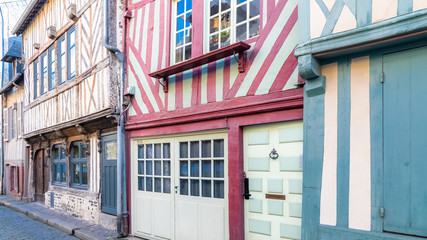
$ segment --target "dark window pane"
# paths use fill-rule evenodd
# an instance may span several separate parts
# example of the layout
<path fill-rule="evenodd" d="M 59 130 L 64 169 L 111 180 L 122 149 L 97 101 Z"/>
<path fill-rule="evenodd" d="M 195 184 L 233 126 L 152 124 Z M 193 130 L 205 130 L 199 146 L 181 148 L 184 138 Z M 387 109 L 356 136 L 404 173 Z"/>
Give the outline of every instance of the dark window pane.
<path fill-rule="evenodd" d="M 163 146 L 163 158 L 170 158 L 170 143 L 164 143 Z"/>
<path fill-rule="evenodd" d="M 190 143 L 190 157 L 193 158 L 198 158 L 199 156 L 199 141 L 194 141 Z"/>
<path fill-rule="evenodd" d="M 191 177 L 199 177 L 199 161 L 197 160 L 195 161 L 191 161 Z"/>
<path fill-rule="evenodd" d="M 183 61 L 184 49 L 183 47 L 176 49 L 175 62 L 178 62 L 176 63 Z"/>
<path fill-rule="evenodd" d="M 191 180 L 191 196 L 197 196 L 201 195 L 199 193 L 199 180 Z"/>
<path fill-rule="evenodd" d="M 236 41 L 243 41 L 247 39 L 247 33 L 246 24 L 243 24 L 236 27 Z"/>
<path fill-rule="evenodd" d="M 152 189 L 152 177 L 146 177 L 146 191 L 150 191 L 151 193 Z"/>
<path fill-rule="evenodd" d="M 205 197 L 211 197 L 211 180 L 202 180 L 202 196 Z"/>
<path fill-rule="evenodd" d="M 161 176 L 161 161 L 154 161 L 154 174 L 158 176 Z"/>
<path fill-rule="evenodd" d="M 211 161 L 209 160 L 203 160 L 202 163 L 202 177 L 211 177 Z"/>
<path fill-rule="evenodd" d="M 185 26 L 186 28 L 191 26 L 192 22 L 192 12 L 190 12 L 186 14 L 185 21 Z"/>
<path fill-rule="evenodd" d="M 214 198 L 224 198 L 224 181 L 220 181 L 216 180 L 214 182 Z"/>
<path fill-rule="evenodd" d="M 86 150 L 86 145 L 84 144 L 80 144 L 81 148 L 80 150 L 80 154 L 81 158 L 86 158 L 87 157 Z"/>
<path fill-rule="evenodd" d="M 218 13 L 219 11 L 219 0 L 211 0 L 210 3 L 210 16 L 212 16 Z"/>
<path fill-rule="evenodd" d="M 223 178 L 224 176 L 224 161 L 222 160 L 215 160 L 214 163 L 214 177 L 217 178 Z"/>
<path fill-rule="evenodd" d="M 185 30 L 185 43 L 187 44 L 192 42 L 192 31 L 190 27 L 189 29 Z"/>
<path fill-rule="evenodd" d="M 249 22 L 249 38 L 251 38 L 255 36 L 259 35 L 259 18 L 254 20 L 253 20 Z"/>
<path fill-rule="evenodd" d="M 237 0 L 237 4 L 243 3 L 247 1 L 248 0 Z"/>
<path fill-rule="evenodd" d="M 52 150 L 51 156 L 53 160 L 59 160 L 60 156 L 59 155 L 59 149 L 58 147 L 54 147 Z"/>
<path fill-rule="evenodd" d="M 157 192 L 161 192 L 161 178 L 154 178 L 154 191 Z"/>
<path fill-rule="evenodd" d="M 157 158 L 161 158 L 161 144 L 154 144 L 154 158 L 159 159 Z"/>
<path fill-rule="evenodd" d="M 183 45 L 184 43 L 184 31 L 181 31 L 177 33 L 176 36 L 176 46 L 178 47 Z"/>
<path fill-rule="evenodd" d="M 65 153 L 62 147 L 61 148 L 61 159 L 65 160 L 66 156 L 65 157 Z"/>
<path fill-rule="evenodd" d="M 181 142 L 180 145 L 180 158 L 187 158 L 188 156 L 188 142 Z"/>
<path fill-rule="evenodd" d="M 232 0 L 221 0 L 221 11 L 223 11 L 229 9 L 231 5 L 230 1 Z"/>
<path fill-rule="evenodd" d="M 236 13 L 236 23 L 239 23 L 246 20 L 247 16 L 247 5 L 245 4 L 237 8 Z"/>
<path fill-rule="evenodd" d="M 62 169 L 62 178 L 61 178 L 64 183 L 66 182 L 66 168 L 65 164 L 63 164 L 61 165 Z"/>
<path fill-rule="evenodd" d="M 218 139 L 220 140 L 214 140 L 214 157 L 224 157 L 224 140 L 222 139 Z"/>
<path fill-rule="evenodd" d="M 146 161 L 146 175 L 151 175 L 153 174 L 152 161 L 150 160 L 148 161 Z"/>
<path fill-rule="evenodd" d="M 139 190 L 143 191 L 144 189 L 144 177 L 138 177 L 138 190 Z"/>
<path fill-rule="evenodd" d="M 180 161 L 180 176 L 188 176 L 188 162 L 186 161 Z"/>
<path fill-rule="evenodd" d="M 225 29 L 226 28 L 230 27 L 231 19 L 230 15 L 231 17 L 230 11 L 227 12 L 222 14 L 221 15 L 221 30 Z"/>
<path fill-rule="evenodd" d="M 74 164 L 73 167 L 73 183 L 78 184 L 80 184 L 80 164 Z"/>
<path fill-rule="evenodd" d="M 202 156 L 203 158 L 210 157 L 211 157 L 211 140 L 206 140 L 208 141 L 202 141 Z"/>
<path fill-rule="evenodd" d="M 258 0 L 253 0 L 250 4 L 250 16 L 248 17 L 252 18 L 258 16 L 260 13 L 260 1 Z"/>
<path fill-rule="evenodd" d="M 218 36 L 219 38 L 219 34 L 215 34 L 209 37 L 209 51 L 212 51 L 218 49 L 219 44 L 218 46 L 219 41 Z"/>
<path fill-rule="evenodd" d="M 144 174 L 144 161 L 138 161 L 138 174 Z"/>
<path fill-rule="evenodd" d="M 171 173 L 170 170 L 171 172 L 170 167 L 170 161 L 163 161 L 163 176 L 170 176 Z"/>
<path fill-rule="evenodd" d="M 163 193 L 171 193 L 171 186 L 170 179 L 168 178 L 164 178 L 163 181 Z"/>
<path fill-rule="evenodd" d="M 210 33 L 213 33 L 218 31 L 219 29 L 219 17 L 214 17 L 216 18 L 211 18 L 210 21 Z"/>
<path fill-rule="evenodd" d="M 82 184 L 87 185 L 88 183 L 88 178 L 87 180 L 88 174 L 87 164 L 83 163 L 85 164 L 82 164 Z"/>
<path fill-rule="evenodd" d="M 147 144 L 146 147 L 146 159 L 150 159 L 153 158 L 153 150 L 152 152 L 153 145 L 151 144 Z"/>
<path fill-rule="evenodd" d="M 138 157 L 139 159 L 143 159 L 144 157 L 144 145 L 138 145 Z"/>
<path fill-rule="evenodd" d="M 185 45 L 185 60 L 187 60 L 191 58 L 191 54 L 192 48 L 191 50 L 191 45 L 187 45 L 186 47 Z"/>
<path fill-rule="evenodd" d="M 180 194 L 183 195 L 188 195 L 188 180 L 186 179 L 180 179 Z"/>
<path fill-rule="evenodd" d="M 230 31 L 229 29 L 225 31 L 222 31 L 220 35 L 221 35 L 221 47 L 224 47 L 229 45 L 230 43 Z"/>
<path fill-rule="evenodd" d="M 54 181 L 57 182 L 61 182 L 61 166 L 59 165 L 54 165 Z"/>
<path fill-rule="evenodd" d="M 71 154 L 73 159 L 79 159 L 79 149 L 78 145 L 73 145 L 71 149 Z"/>

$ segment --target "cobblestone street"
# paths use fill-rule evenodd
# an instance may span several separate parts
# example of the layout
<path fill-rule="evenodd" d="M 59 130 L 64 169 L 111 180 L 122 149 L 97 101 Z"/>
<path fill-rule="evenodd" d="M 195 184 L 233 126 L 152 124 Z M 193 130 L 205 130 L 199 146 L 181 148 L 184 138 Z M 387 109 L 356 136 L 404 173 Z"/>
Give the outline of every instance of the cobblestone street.
<path fill-rule="evenodd" d="M 24 240 L 59 239 L 77 239 L 77 238 L 70 236 L 63 232 L 59 230 L 32 219 L 25 215 L 14 211 L 3 206 L 0 206 L 0 239 L 11 240 L 9 239 Z"/>

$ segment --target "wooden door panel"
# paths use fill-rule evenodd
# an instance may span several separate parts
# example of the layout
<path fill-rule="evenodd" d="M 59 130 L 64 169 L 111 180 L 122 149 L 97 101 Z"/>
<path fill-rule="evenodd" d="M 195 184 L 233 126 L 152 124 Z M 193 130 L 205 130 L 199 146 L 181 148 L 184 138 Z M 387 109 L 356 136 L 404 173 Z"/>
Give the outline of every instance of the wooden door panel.
<path fill-rule="evenodd" d="M 44 171 L 44 155 L 43 150 L 41 150 L 37 152 L 35 159 L 35 195 L 36 201 L 41 202 L 45 201 L 44 200 L 44 177 L 43 179 Z"/>

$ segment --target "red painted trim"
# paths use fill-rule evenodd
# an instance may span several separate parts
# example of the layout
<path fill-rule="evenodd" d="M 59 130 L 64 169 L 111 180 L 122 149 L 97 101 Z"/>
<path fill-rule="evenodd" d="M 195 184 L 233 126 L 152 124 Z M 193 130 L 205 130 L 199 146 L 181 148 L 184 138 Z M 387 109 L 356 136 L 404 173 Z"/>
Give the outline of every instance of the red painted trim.
<path fill-rule="evenodd" d="M 170 66 L 170 62 L 171 52 L 170 47 L 172 43 L 171 42 L 171 24 L 172 6 L 172 1 L 167 0 L 167 13 L 166 32 L 167 36 L 166 41 L 167 39 L 166 46 L 166 56 L 165 67 L 166 67 Z"/>
<path fill-rule="evenodd" d="M 201 67 L 199 67 L 194 69 L 193 68 L 192 86 L 192 87 L 191 106 L 195 106 L 200 104 L 200 93 L 199 88 L 201 76 Z"/>
<path fill-rule="evenodd" d="M 275 0 L 267 0 L 267 19 L 271 16 L 275 7 Z"/>
<path fill-rule="evenodd" d="M 176 109 L 182 109 L 183 107 L 183 74 L 181 73 L 179 74 L 177 74 L 175 78 L 175 103 Z"/>
<path fill-rule="evenodd" d="M 146 51 L 147 51 L 146 56 L 146 66 L 148 71 L 151 71 L 152 60 L 153 42 L 154 22 L 154 17 L 155 3 L 150 3 L 148 29 L 148 33 Z M 146 79 L 149 81 L 152 79 Z M 157 92 L 153 92 L 154 94 Z M 161 53 L 159 52 L 160 53 L 155 53 L 157 54 Z"/>
<path fill-rule="evenodd" d="M 223 79 L 223 100 L 226 100 L 226 96 L 230 88 L 230 58 L 226 58 L 224 61 Z"/>
<path fill-rule="evenodd" d="M 141 83 L 142 80 L 140 78 L 136 73 L 136 72 L 132 64 L 129 64 L 130 68 L 130 69 L 134 75 L 136 79 L 137 84 L 141 94 L 142 99 L 147 108 L 150 113 L 154 112 L 154 108 L 151 103 L 147 96 L 147 95 Z"/>
<path fill-rule="evenodd" d="M 297 59 L 294 55 L 294 51 L 292 51 L 292 52 L 288 57 L 282 67 L 272 85 L 269 91 L 271 94 L 271 92 L 282 91 L 298 64 L 298 60 Z"/>
<path fill-rule="evenodd" d="M 216 62 L 214 62 L 208 65 L 207 87 L 207 101 L 210 102 L 216 102 Z"/>
<path fill-rule="evenodd" d="M 296 7 L 282 30 L 275 42 L 270 52 L 264 61 L 253 82 L 247 94 L 248 95 L 254 95 L 265 76 L 271 65 L 284 43 L 292 29 L 295 27 L 297 19 L 298 14 L 298 10 Z M 291 56 L 293 57 L 293 51 L 290 56 Z M 279 56 L 282 57 L 286 57 L 284 56 Z M 289 56 L 285 56 L 288 58 Z"/>
<path fill-rule="evenodd" d="M 192 58 L 199 57 L 197 56 L 203 55 L 203 46 L 204 40 L 203 36 L 204 22 L 204 2 L 206 1 L 193 1 L 193 6 L 192 17 L 193 15 L 192 24 L 193 37 L 192 44 Z"/>
<path fill-rule="evenodd" d="M 219 102 L 210 103 L 193 107 L 181 109 L 173 111 L 168 111 L 153 113 L 148 115 L 130 116 L 125 129 L 131 130 L 134 129 L 168 125 L 189 122 L 200 121 L 219 118 L 264 112 L 275 111 L 275 110 L 291 108 L 302 107 L 303 103 L 303 88 L 294 89 L 263 95 L 237 98 L 230 100 Z"/>
<path fill-rule="evenodd" d="M 135 98 L 131 98 L 132 107 L 133 107 L 137 115 L 141 115 L 143 114 L 138 104 L 139 103 L 137 103 Z"/>
<path fill-rule="evenodd" d="M 264 44 L 271 44 L 269 43 L 265 43 L 266 38 L 267 38 L 277 21 L 285 6 L 288 1 L 289 0 L 279 0 L 277 6 L 273 12 L 272 16 L 270 17 L 265 26 L 260 33 L 259 37 L 255 45 L 253 50 L 250 55 L 249 59 L 247 60 L 246 69 L 250 68 L 254 60 L 258 54 L 258 53 Z M 236 94 L 244 80 L 248 71 L 248 69 L 244 73 L 240 73 L 237 77 L 232 87 L 227 95 L 227 99 L 233 99 Z"/>
<path fill-rule="evenodd" d="M 161 69 L 162 67 L 162 59 L 163 61 L 165 38 L 164 40 L 166 27 L 165 22 L 165 11 L 166 11 L 165 7 L 164 0 L 160 0 L 160 15 L 159 20 L 160 18 L 159 27 L 159 54 L 158 58 L 157 69 Z"/>
<path fill-rule="evenodd" d="M 130 4 L 128 8 L 128 10 L 132 10 L 140 8 L 147 4 L 152 2 L 156 0 L 143 0 L 139 2 L 134 4 Z"/>

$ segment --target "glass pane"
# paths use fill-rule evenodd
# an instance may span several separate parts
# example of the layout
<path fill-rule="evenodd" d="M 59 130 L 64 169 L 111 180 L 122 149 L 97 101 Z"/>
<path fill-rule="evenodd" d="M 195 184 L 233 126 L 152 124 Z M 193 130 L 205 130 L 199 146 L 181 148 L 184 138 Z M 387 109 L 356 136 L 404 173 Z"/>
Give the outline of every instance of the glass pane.
<path fill-rule="evenodd" d="M 191 43 L 192 39 L 191 35 L 192 33 L 191 28 L 190 28 L 186 30 L 185 31 L 185 42 L 186 44 Z"/>
<path fill-rule="evenodd" d="M 202 160 L 202 177 L 211 177 L 211 161 L 209 160 Z"/>
<path fill-rule="evenodd" d="M 211 36 L 210 35 L 209 42 L 209 51 L 212 51 L 218 49 L 218 45 L 219 39 L 218 40 L 219 34 L 215 34 Z"/>
<path fill-rule="evenodd" d="M 144 174 L 144 161 L 138 161 L 138 174 Z"/>
<path fill-rule="evenodd" d="M 246 40 L 246 32 L 247 32 L 246 28 L 246 24 L 242 24 L 242 25 L 236 27 L 236 41 L 242 41 Z"/>
<path fill-rule="evenodd" d="M 230 0 L 221 0 L 221 11 L 223 11 L 229 9 L 231 5 Z"/>
<path fill-rule="evenodd" d="M 171 186 L 170 179 L 168 178 L 163 178 L 163 193 L 171 193 Z"/>
<path fill-rule="evenodd" d="M 54 181 L 57 182 L 61 182 L 61 166 L 59 165 L 54 165 Z"/>
<path fill-rule="evenodd" d="M 163 161 L 163 176 L 170 176 L 170 161 Z"/>
<path fill-rule="evenodd" d="M 182 16 L 178 16 L 177 19 L 177 28 L 176 30 L 177 32 L 184 29 L 184 25 L 185 23 L 184 19 L 184 15 L 180 15 Z"/>
<path fill-rule="evenodd" d="M 224 157 L 224 140 L 222 139 L 218 139 L 220 140 L 214 140 L 214 157 Z"/>
<path fill-rule="evenodd" d="M 260 1 L 258 0 L 253 0 L 250 4 L 250 16 L 248 17 L 252 18 L 259 15 L 260 13 Z"/>
<path fill-rule="evenodd" d="M 52 159 L 56 160 L 59 160 L 60 156 L 59 155 L 59 147 L 55 146 L 54 147 L 52 150 L 52 155 L 51 153 Z"/>
<path fill-rule="evenodd" d="M 70 77 L 74 77 L 76 73 L 76 48 L 74 47 L 73 46 L 70 50 Z"/>
<path fill-rule="evenodd" d="M 86 145 L 84 144 L 80 144 L 81 148 L 80 150 L 80 154 L 81 158 L 86 158 L 87 157 L 86 154 Z"/>
<path fill-rule="evenodd" d="M 203 158 L 207 157 L 211 157 L 211 140 L 204 140 L 206 141 L 202 141 L 202 156 Z"/>
<path fill-rule="evenodd" d="M 73 159 L 79 159 L 79 149 L 78 145 L 73 145 L 71 149 L 71 155 Z"/>
<path fill-rule="evenodd" d="M 224 198 L 224 181 L 220 181 L 216 180 L 214 182 L 214 198 Z"/>
<path fill-rule="evenodd" d="M 148 161 L 146 161 L 146 175 L 152 175 L 153 171 L 152 166 L 152 161 L 150 160 Z"/>
<path fill-rule="evenodd" d="M 61 178 L 61 182 L 65 183 L 66 181 L 66 166 L 65 164 L 61 164 L 62 171 L 61 172 L 62 176 Z"/>
<path fill-rule="evenodd" d="M 217 0 L 210 0 L 210 16 L 212 16 L 218 13 L 219 11 L 219 1 Z"/>
<path fill-rule="evenodd" d="M 116 141 L 110 141 L 105 143 L 105 156 L 107 160 L 116 160 L 117 158 L 117 146 Z"/>
<path fill-rule="evenodd" d="M 230 11 L 229 11 L 226 13 L 221 14 L 221 29 L 224 29 L 230 27 L 231 19 L 230 15 L 231 17 Z"/>
<path fill-rule="evenodd" d="M 146 159 L 150 159 L 153 158 L 153 153 L 152 148 L 153 148 L 152 144 L 147 144 L 146 147 Z"/>
<path fill-rule="evenodd" d="M 146 191 L 150 191 L 151 193 L 152 189 L 152 177 L 146 177 Z"/>
<path fill-rule="evenodd" d="M 191 58 L 191 45 L 187 45 L 189 46 L 185 46 L 185 60 L 187 60 Z"/>
<path fill-rule="evenodd" d="M 138 177 L 138 190 L 139 190 L 143 191 L 144 189 L 144 177 Z"/>
<path fill-rule="evenodd" d="M 154 191 L 157 192 L 161 192 L 161 178 L 154 178 Z"/>
<path fill-rule="evenodd" d="M 219 29 L 219 18 L 217 17 L 213 18 L 211 18 L 210 21 L 210 33 L 213 33 L 218 31 Z"/>
<path fill-rule="evenodd" d="M 62 147 L 61 148 L 60 152 L 61 150 L 61 159 L 64 159 L 65 161 L 66 155 L 65 157 L 65 153 Z"/>
<path fill-rule="evenodd" d="M 195 161 L 191 161 L 191 177 L 199 177 L 199 161 L 197 160 Z"/>
<path fill-rule="evenodd" d="M 184 6 L 185 0 L 179 0 L 177 6 L 177 15 L 184 13 Z"/>
<path fill-rule="evenodd" d="M 161 158 L 161 144 L 154 144 L 154 158 L 159 159 L 157 158 Z"/>
<path fill-rule="evenodd" d="M 255 36 L 259 35 L 259 18 L 254 20 L 253 20 L 249 22 L 249 38 L 251 38 Z"/>
<path fill-rule="evenodd" d="M 182 32 L 178 32 L 176 35 L 176 46 L 178 47 L 183 45 L 184 43 L 184 31 L 180 31 Z"/>
<path fill-rule="evenodd" d="M 192 10 L 192 0 L 187 0 L 186 3 L 186 11 Z"/>
<path fill-rule="evenodd" d="M 139 159 L 143 159 L 144 157 L 144 145 L 138 145 L 138 157 Z"/>
<path fill-rule="evenodd" d="M 248 0 L 237 0 L 237 4 L 243 3 L 247 1 Z"/>
<path fill-rule="evenodd" d="M 88 178 L 87 180 L 88 173 L 87 164 L 83 163 L 85 164 L 82 164 L 82 184 L 87 185 L 88 183 Z"/>
<path fill-rule="evenodd" d="M 180 158 L 187 158 L 188 156 L 188 142 L 181 142 L 180 145 Z"/>
<path fill-rule="evenodd" d="M 190 157 L 193 158 L 198 158 L 199 156 L 199 141 L 192 141 L 194 142 L 190 142 Z"/>
<path fill-rule="evenodd" d="M 163 146 L 163 158 L 170 158 L 170 143 L 164 143 Z"/>
<path fill-rule="evenodd" d="M 202 180 L 202 196 L 205 197 L 211 197 L 211 180 Z"/>
<path fill-rule="evenodd" d="M 161 161 L 154 161 L 154 174 L 158 176 L 161 176 Z"/>
<path fill-rule="evenodd" d="M 222 160 L 215 160 L 214 163 L 214 177 L 217 178 L 223 178 L 224 176 L 224 161 Z"/>
<path fill-rule="evenodd" d="M 180 176 L 188 176 L 188 162 L 186 161 L 180 161 Z"/>
<path fill-rule="evenodd" d="M 192 22 L 192 12 L 190 12 L 186 14 L 185 22 L 185 26 L 186 28 L 191 26 Z"/>
<path fill-rule="evenodd" d="M 180 179 L 180 194 L 183 195 L 188 195 L 188 180 L 186 179 Z"/>
<path fill-rule="evenodd" d="M 230 30 L 225 30 L 227 31 L 222 31 L 221 34 L 221 47 L 227 46 L 230 45 Z"/>
<path fill-rule="evenodd" d="M 183 53 L 184 55 L 183 50 L 183 48 L 178 48 L 177 50 L 176 48 L 175 62 L 179 62 L 183 61 Z"/>
<path fill-rule="evenodd" d="M 73 183 L 80 184 L 80 164 L 74 164 L 73 167 L 73 181 L 74 179 Z"/>
<path fill-rule="evenodd" d="M 246 20 L 247 16 L 247 5 L 245 4 L 237 8 L 236 13 L 236 23 L 239 23 Z"/>
<path fill-rule="evenodd" d="M 199 193 L 199 180 L 191 180 L 191 196 L 197 196 L 201 195 Z"/>
<path fill-rule="evenodd" d="M 70 44 L 69 42 L 70 46 L 71 46 L 75 44 L 75 30 L 73 30 L 70 34 Z"/>

